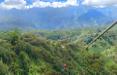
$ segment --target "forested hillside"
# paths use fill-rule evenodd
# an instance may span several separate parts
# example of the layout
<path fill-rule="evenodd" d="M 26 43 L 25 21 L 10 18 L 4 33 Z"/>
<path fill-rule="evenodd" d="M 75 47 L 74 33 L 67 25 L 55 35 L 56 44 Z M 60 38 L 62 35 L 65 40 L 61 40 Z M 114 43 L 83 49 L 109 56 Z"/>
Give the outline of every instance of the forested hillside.
<path fill-rule="evenodd" d="M 88 49 L 90 50 L 86 50 L 86 47 L 94 37 L 96 37 L 101 30 L 102 29 L 92 29 L 90 28 L 88 29 L 63 30 L 59 31 L 36 31 L 24 32 L 19 30 L 1 31 L 0 34 L 0 75 L 117 75 L 117 39 L 116 28 L 111 30 L 108 32 L 93 44 L 94 45 Z"/>

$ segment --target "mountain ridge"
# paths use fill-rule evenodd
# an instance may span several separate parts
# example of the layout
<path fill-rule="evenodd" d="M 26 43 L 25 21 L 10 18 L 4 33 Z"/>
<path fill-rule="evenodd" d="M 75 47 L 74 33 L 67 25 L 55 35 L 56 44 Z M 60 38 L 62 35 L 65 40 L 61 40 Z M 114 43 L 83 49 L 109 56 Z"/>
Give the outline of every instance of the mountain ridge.
<path fill-rule="evenodd" d="M 6 27 L 7 28 L 13 28 L 15 27 L 23 29 L 53 29 L 74 28 L 85 27 L 95 25 L 95 22 L 97 26 L 100 25 L 105 25 L 110 23 L 114 20 L 100 11 L 95 9 L 89 9 L 85 10 L 85 6 L 80 12 L 80 6 L 79 8 L 77 7 L 68 7 L 66 8 L 57 8 L 59 9 L 53 8 L 35 8 L 27 10 L 18 10 L 14 9 L 10 10 L 1 10 L 0 15 L 0 27 L 1 29 Z"/>

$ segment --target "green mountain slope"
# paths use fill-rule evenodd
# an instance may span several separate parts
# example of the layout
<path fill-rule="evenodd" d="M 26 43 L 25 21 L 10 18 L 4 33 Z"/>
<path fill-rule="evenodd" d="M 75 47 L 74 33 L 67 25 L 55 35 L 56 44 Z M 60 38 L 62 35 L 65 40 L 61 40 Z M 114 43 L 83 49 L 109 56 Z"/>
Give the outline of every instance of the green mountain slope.
<path fill-rule="evenodd" d="M 102 37 L 87 51 L 85 48 L 85 47 L 89 41 L 89 37 L 91 38 L 95 37 L 95 34 L 92 34 L 98 30 L 92 29 L 85 29 L 83 30 L 78 30 L 80 31 L 75 30 L 61 31 L 47 32 L 49 31 L 29 32 L 22 32 L 17 30 L 13 30 L 5 32 L 0 31 L 0 75 L 116 75 L 117 73 L 117 61 L 116 59 L 117 57 L 116 52 L 117 54 L 116 48 L 117 50 L 117 42 L 116 44 L 117 39 L 116 32 L 112 30 L 107 33 Z"/>

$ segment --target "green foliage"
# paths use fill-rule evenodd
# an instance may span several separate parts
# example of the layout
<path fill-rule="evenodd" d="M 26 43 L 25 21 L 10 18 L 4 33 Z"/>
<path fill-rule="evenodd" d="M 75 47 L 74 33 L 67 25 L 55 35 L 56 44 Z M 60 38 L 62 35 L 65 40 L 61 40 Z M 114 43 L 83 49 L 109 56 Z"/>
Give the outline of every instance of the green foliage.
<path fill-rule="evenodd" d="M 8 75 L 9 74 L 8 71 L 8 66 L 5 64 L 0 60 L 0 75 Z"/>
<path fill-rule="evenodd" d="M 0 61 L 0 75 L 117 75 L 117 50 L 116 52 L 117 46 L 117 37 L 115 31 L 110 31 L 107 33 L 102 37 L 95 43 L 93 45 L 88 51 L 85 48 L 85 47 L 94 37 L 98 35 L 96 32 L 99 32 L 95 29 L 89 29 L 91 28 L 87 29 L 73 30 L 69 30 L 63 31 L 65 30 L 59 31 L 49 31 L 29 32 L 22 32 L 18 30 L 13 30 L 6 32 L 0 32 Z M 66 64 L 66 70 L 64 64 Z M 95 32 L 97 34 L 92 34 Z"/>
<path fill-rule="evenodd" d="M 21 75 L 28 75 L 29 71 L 29 58 L 27 54 L 25 52 L 21 51 L 19 55 L 19 59 L 20 63 L 19 63 L 21 70 L 22 68 Z"/>

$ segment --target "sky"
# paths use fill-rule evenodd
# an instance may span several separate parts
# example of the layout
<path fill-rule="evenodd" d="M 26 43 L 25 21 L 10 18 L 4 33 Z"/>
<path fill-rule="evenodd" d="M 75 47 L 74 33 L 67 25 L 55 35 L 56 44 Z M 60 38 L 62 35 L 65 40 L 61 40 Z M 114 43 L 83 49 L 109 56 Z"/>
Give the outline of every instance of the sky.
<path fill-rule="evenodd" d="M 117 0 L 0 0 L 0 9 L 15 9 L 13 8 L 17 9 L 21 9 L 19 10 L 24 9 L 29 9 L 37 7 L 38 8 L 44 8 L 49 7 L 56 8 L 60 8 L 72 6 L 86 6 L 98 8 L 106 8 L 111 6 L 115 6 L 116 8 L 117 4 Z"/>

